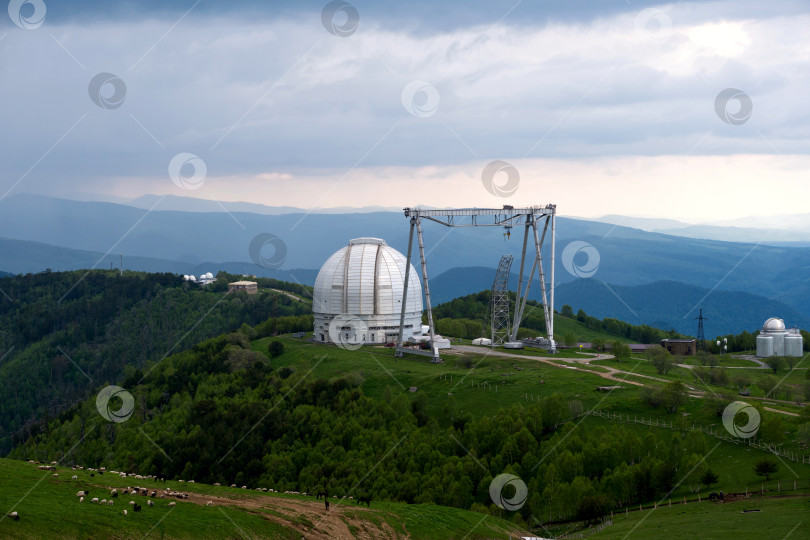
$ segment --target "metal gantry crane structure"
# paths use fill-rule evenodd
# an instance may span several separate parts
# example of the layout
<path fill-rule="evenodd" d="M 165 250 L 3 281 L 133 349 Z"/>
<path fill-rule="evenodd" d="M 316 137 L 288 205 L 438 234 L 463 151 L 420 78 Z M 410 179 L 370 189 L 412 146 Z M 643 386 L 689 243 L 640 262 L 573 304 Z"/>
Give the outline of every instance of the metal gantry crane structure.
<path fill-rule="evenodd" d="M 495 277 L 491 293 L 491 345 L 502 344 L 511 338 L 510 325 L 510 304 L 508 286 L 508 280 L 511 267 L 514 257 L 511 255 L 504 255 L 501 259 Z"/>
<path fill-rule="evenodd" d="M 523 242 L 515 307 L 511 336 L 511 340 L 515 341 L 535 271 L 539 272 L 542 304 L 550 346 L 549 352 L 554 353 L 556 349 L 554 338 L 554 273 L 555 269 L 556 204 L 518 208 L 505 204 L 502 208 L 473 208 L 430 210 L 414 208 L 404 208 L 404 215 L 410 219 L 410 230 L 405 271 L 399 333 L 395 354 L 400 357 L 407 353 L 429 355 L 434 363 L 442 362 L 435 341 L 435 329 L 433 319 L 422 227 L 423 218 L 446 227 L 503 227 L 510 231 L 514 227 L 522 224 L 524 228 Z M 417 235 L 422 274 L 422 283 L 427 311 L 431 350 L 425 351 L 406 347 L 403 338 L 409 277 L 411 265 L 414 231 Z M 542 254 L 542 247 L 550 231 L 550 280 L 548 297 Z M 530 231 L 535 250 L 531 272 L 524 290 L 523 281 Z M 538 230 L 542 226 L 542 233 Z"/>

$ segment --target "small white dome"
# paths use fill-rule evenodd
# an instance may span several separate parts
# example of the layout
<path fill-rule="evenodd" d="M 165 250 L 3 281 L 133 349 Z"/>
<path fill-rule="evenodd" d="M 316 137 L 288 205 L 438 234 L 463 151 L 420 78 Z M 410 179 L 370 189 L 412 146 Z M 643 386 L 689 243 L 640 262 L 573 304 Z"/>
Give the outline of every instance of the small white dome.
<path fill-rule="evenodd" d="M 192 281 L 196 281 L 196 279 L 194 275 L 189 275 L 189 280 Z"/>
<path fill-rule="evenodd" d="M 213 279 L 213 274 L 210 272 L 209 272 L 204 275 L 205 279 Z"/>
<path fill-rule="evenodd" d="M 784 321 L 778 318 L 771 318 L 764 322 L 763 331 L 770 332 L 777 332 L 784 331 L 786 327 Z"/>

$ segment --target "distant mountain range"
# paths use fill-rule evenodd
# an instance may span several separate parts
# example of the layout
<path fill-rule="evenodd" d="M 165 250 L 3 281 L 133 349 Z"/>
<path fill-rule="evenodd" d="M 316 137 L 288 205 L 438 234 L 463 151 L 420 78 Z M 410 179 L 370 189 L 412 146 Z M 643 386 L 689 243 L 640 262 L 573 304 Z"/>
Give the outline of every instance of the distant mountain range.
<path fill-rule="evenodd" d="M 777 218 L 754 217 L 714 223 L 692 224 L 670 219 L 648 218 L 640 218 L 617 215 L 606 215 L 595 219 L 595 221 L 636 228 L 646 231 L 691 238 L 717 240 L 732 242 L 761 243 L 768 245 L 810 245 L 810 213 L 801 215 L 781 216 Z"/>
<path fill-rule="evenodd" d="M 0 277 L 10 276 L 22 273 L 34 273 L 47 270 L 62 271 L 82 269 L 100 269 L 119 268 L 121 261 L 118 253 L 105 254 L 98 252 L 71 249 L 35 242 L 0 238 L 0 264 L 5 271 L 0 271 Z M 126 255 L 123 259 L 123 269 L 150 272 L 169 272 L 181 274 L 199 275 L 208 272 L 215 273 L 222 270 L 232 273 L 267 277 L 305 284 L 313 284 L 318 270 L 306 269 L 276 270 L 264 268 L 253 263 L 241 262 L 207 262 L 198 264 L 162 259 Z"/>
<path fill-rule="evenodd" d="M 183 197 L 171 195 L 160 196 L 148 194 L 120 204 L 143 209 L 168 210 L 188 212 L 225 212 L 252 213 L 264 215 L 277 215 L 295 213 L 307 213 L 307 209 L 288 206 L 268 206 L 256 203 L 219 201 L 189 197 Z M 397 207 L 368 206 L 359 208 L 349 207 L 318 208 L 313 211 L 322 214 L 364 213 L 373 212 L 385 212 L 400 211 Z"/>
<path fill-rule="evenodd" d="M 18 193 L 0 201 L 0 270 L 12 273 L 116 266 L 123 252 L 125 268 L 195 274 L 224 270 L 312 284 L 323 261 L 354 237 L 379 236 L 401 252 L 407 251 L 408 223 L 402 212 L 378 212 L 335 214 L 224 212 L 159 210 L 164 201 L 202 206 L 199 201 L 175 201 L 167 196 L 152 211 L 116 203 L 76 201 Z M 718 299 L 733 302 L 721 292 L 739 291 L 771 302 L 773 316 L 810 318 L 810 248 L 696 239 L 645 231 L 623 225 L 561 217 L 557 221 L 557 309 L 566 302 L 563 284 L 574 282 L 610 283 L 612 287 L 629 287 L 627 298 L 634 298 L 635 287 L 662 282 L 676 282 L 696 288 L 683 291 L 694 304 L 704 295 L 699 291 L 713 291 L 703 304 Z M 501 227 L 448 229 L 426 221 L 424 226 L 429 275 L 433 278 L 434 301 L 489 288 L 501 254 L 520 255 L 522 230 L 515 226 L 509 239 Z M 653 311 L 635 305 L 619 294 L 644 321 L 626 315 L 624 305 L 602 301 L 589 308 L 583 293 L 570 292 L 572 301 L 594 316 L 615 316 L 633 322 L 663 322 L 687 332 L 692 325 L 682 326 L 672 313 L 684 311 L 680 305 Z M 283 241 L 286 252 L 279 268 L 265 269 L 251 261 L 250 243 L 259 233 L 271 233 Z M 579 280 L 564 268 L 584 264 L 584 252 L 564 262 L 565 247 L 575 240 L 589 243 L 597 250 L 600 258 L 597 272 L 591 280 Z M 725 311 L 738 320 L 734 330 L 755 329 L 761 324 L 760 311 L 735 313 L 745 302 L 736 300 Z M 442 272 L 464 267 L 480 277 L 467 279 L 440 279 Z M 539 287 L 533 286 L 532 298 L 539 298 Z M 656 222 L 655 226 L 672 226 L 671 222 Z M 638 289 L 655 297 L 657 291 Z"/>
<path fill-rule="evenodd" d="M 673 329 L 687 335 L 696 335 L 697 324 L 695 320 L 701 307 L 708 320 L 705 325 L 708 337 L 759 329 L 767 318 L 777 316 L 784 319 L 787 324 L 807 328 L 810 324 L 810 316 L 784 303 L 758 295 L 741 292 L 709 289 L 672 281 L 660 281 L 634 286 L 610 285 L 595 279 L 579 279 L 556 286 L 555 305 L 558 311 L 567 303 L 576 312 L 581 308 L 589 315 L 599 318 L 613 317 L 633 324 L 645 324 L 666 330 Z M 430 280 L 432 301 L 437 304 L 474 292 L 491 289 L 496 270 L 482 267 L 453 268 Z M 534 279 L 530 291 L 530 298 L 540 299 L 539 281 Z M 516 291 L 518 274 L 512 272 L 509 281 L 509 290 Z"/>

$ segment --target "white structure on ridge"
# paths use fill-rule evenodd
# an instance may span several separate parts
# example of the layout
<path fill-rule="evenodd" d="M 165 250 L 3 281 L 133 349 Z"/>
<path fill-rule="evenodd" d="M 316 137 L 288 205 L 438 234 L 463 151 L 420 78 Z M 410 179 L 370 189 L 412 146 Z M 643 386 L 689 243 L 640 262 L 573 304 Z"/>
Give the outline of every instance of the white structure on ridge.
<path fill-rule="evenodd" d="M 787 329 L 783 320 L 778 318 L 770 318 L 765 322 L 761 331 L 756 340 L 756 356 L 762 358 L 773 356 L 786 356 L 801 357 L 803 354 L 803 338 L 800 332 L 797 328 Z"/>
<path fill-rule="evenodd" d="M 347 246 L 337 251 L 324 263 L 316 279 L 313 294 L 314 336 L 315 341 L 327 343 L 339 341 L 346 343 L 387 343 L 396 342 L 399 332 L 406 259 L 401 253 L 387 245 L 383 239 L 366 237 L 352 239 Z M 422 341 L 422 290 L 416 270 L 411 266 L 410 270 L 404 329 L 405 339 Z M 330 336 L 330 324 L 337 318 Z"/>

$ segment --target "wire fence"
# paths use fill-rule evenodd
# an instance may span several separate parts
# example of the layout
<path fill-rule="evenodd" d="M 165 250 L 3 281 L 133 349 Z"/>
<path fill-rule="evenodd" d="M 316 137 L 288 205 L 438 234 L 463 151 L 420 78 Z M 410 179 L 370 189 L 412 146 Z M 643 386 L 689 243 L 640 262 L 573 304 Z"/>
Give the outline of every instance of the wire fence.
<path fill-rule="evenodd" d="M 685 428 L 679 427 L 671 421 L 667 422 L 656 418 L 646 418 L 628 414 L 605 412 L 593 410 L 584 413 L 594 416 L 622 423 L 633 423 L 673 430 L 699 431 L 705 434 L 726 442 L 753 447 L 778 456 L 795 463 L 810 464 L 810 455 L 800 454 L 789 449 L 784 449 L 779 445 L 758 441 L 753 438 L 744 438 L 734 437 L 723 428 L 719 429 L 714 426 L 707 427 L 694 423 Z"/>

